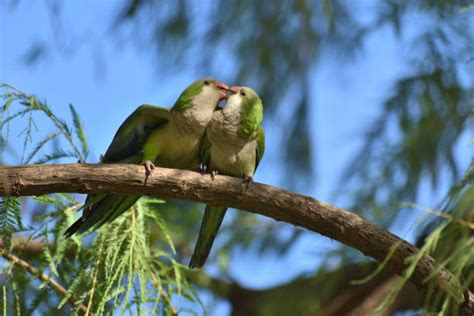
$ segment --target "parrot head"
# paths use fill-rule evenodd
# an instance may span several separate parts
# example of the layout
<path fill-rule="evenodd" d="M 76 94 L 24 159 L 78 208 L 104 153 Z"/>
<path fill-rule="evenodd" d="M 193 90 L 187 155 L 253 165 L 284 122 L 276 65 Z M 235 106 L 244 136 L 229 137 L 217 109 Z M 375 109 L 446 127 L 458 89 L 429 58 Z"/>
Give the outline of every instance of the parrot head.
<path fill-rule="evenodd" d="M 224 99 L 227 99 L 227 92 L 230 88 L 225 84 L 212 78 L 204 78 L 196 81 L 196 84 L 202 86 L 202 92 L 204 95 L 208 95 L 209 97 L 214 98 L 217 96 L 218 100 L 220 101 Z"/>
<path fill-rule="evenodd" d="M 227 103 L 223 111 L 227 113 L 237 113 L 240 118 L 239 131 L 242 135 L 250 136 L 261 126 L 263 118 L 263 104 L 257 93 L 251 87 L 242 87 L 234 86 L 227 89 L 233 93 L 227 100 Z"/>
<path fill-rule="evenodd" d="M 229 88 L 227 85 L 215 79 L 209 77 L 196 80 L 196 81 L 191 84 L 182 92 L 175 105 L 173 108 L 179 111 L 185 110 L 191 108 L 198 110 L 209 110 L 213 111 L 217 106 L 220 101 L 227 98 L 227 92 Z"/>
<path fill-rule="evenodd" d="M 233 86 L 227 89 L 233 94 L 227 98 L 226 108 L 238 108 L 244 110 L 248 110 L 263 111 L 263 105 L 261 100 L 256 91 L 249 87 Z"/>

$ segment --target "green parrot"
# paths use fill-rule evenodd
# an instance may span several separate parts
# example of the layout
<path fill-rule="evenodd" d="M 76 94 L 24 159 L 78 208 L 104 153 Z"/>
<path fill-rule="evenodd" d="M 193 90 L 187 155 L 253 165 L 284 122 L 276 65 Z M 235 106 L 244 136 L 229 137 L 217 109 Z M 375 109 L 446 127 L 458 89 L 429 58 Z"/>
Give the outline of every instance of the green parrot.
<path fill-rule="evenodd" d="M 262 127 L 263 113 L 263 103 L 255 91 L 247 87 L 232 87 L 228 89 L 235 93 L 229 97 L 226 106 L 221 110 L 215 111 L 207 128 L 201 152 L 201 170 L 205 172 L 207 168 L 211 171 L 211 175 L 214 179 L 216 173 L 247 179 L 247 186 L 251 183 L 256 169 L 263 156 L 265 147 L 265 139 Z M 195 249 L 189 264 L 190 268 L 198 268 L 203 266 L 210 252 L 214 240 L 225 215 L 227 208 L 207 205 Z"/>
<path fill-rule="evenodd" d="M 137 108 L 121 125 L 101 161 L 105 163 L 126 163 L 143 164 L 147 177 L 152 174 L 156 164 L 162 167 L 182 169 L 198 169 L 200 160 L 200 149 L 206 128 L 219 102 L 227 97 L 228 86 L 212 78 L 204 78 L 194 82 L 183 91 L 174 105 L 170 110 L 150 105 L 143 105 Z M 88 195 L 83 210 L 82 216 L 70 227 L 66 230 L 65 235 L 69 237 L 76 233 L 82 233 L 91 228 L 97 229 L 107 222 L 111 222 L 128 209 L 138 200 L 141 196 L 124 196 L 101 193 Z"/>

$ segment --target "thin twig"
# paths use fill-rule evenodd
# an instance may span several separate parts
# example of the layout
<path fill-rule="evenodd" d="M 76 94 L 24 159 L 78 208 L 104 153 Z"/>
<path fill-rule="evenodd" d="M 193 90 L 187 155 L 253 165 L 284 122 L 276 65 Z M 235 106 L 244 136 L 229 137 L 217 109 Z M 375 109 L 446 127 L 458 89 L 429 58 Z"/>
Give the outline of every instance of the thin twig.
<path fill-rule="evenodd" d="M 68 298 L 68 302 L 75 307 L 78 306 L 80 312 L 86 314 L 88 308 L 82 304 L 78 304 L 78 302 L 71 296 L 69 296 L 67 289 L 66 289 L 56 281 L 45 274 L 40 272 L 36 268 L 32 266 L 27 262 L 10 253 L 3 252 L 1 256 L 13 264 L 21 267 L 33 275 L 34 275 L 40 280 L 47 283 L 55 290 L 60 294 Z"/>
<path fill-rule="evenodd" d="M 13 90 L 24 98 L 30 100 L 30 102 L 34 101 L 35 105 L 49 117 L 53 123 L 61 132 L 66 138 L 81 162 L 86 162 L 82 154 L 71 137 L 59 122 L 55 115 L 45 106 L 37 100 L 37 98 L 24 92 L 23 91 L 8 84 L 2 83 L 4 84 L 0 84 L 0 87 L 5 87 Z"/>
<path fill-rule="evenodd" d="M 157 278 L 153 273 L 152 275 L 152 280 L 158 288 L 160 293 L 164 300 L 165 302 L 168 306 L 170 310 L 171 314 L 171 315 L 176 316 L 178 315 L 177 309 L 172 305 L 171 300 L 167 293 L 164 289 L 162 285 L 162 283 L 159 277 Z"/>
<path fill-rule="evenodd" d="M 429 208 L 423 207 L 420 206 L 414 203 L 403 203 L 402 206 L 404 207 L 411 208 L 422 211 L 426 213 L 434 215 L 440 218 L 446 219 L 446 220 L 455 222 L 459 224 L 467 227 L 472 230 L 474 230 L 474 222 L 453 216 L 447 213 Z"/>
<path fill-rule="evenodd" d="M 93 277 L 92 279 L 91 292 L 89 299 L 89 301 L 87 307 L 86 316 L 91 315 L 90 311 L 92 306 L 93 298 L 95 291 L 97 279 L 99 271 L 99 267 L 100 261 L 102 257 L 103 247 L 104 244 L 102 243 L 98 253 L 95 265 Z"/>

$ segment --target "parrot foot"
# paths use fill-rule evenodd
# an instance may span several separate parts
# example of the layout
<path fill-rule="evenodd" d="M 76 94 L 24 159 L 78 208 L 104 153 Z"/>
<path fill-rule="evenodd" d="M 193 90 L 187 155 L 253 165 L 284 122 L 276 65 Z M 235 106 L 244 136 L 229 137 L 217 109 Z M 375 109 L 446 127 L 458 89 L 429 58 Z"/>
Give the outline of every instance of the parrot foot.
<path fill-rule="evenodd" d="M 214 180 L 216 179 L 214 178 L 218 175 L 218 171 L 211 171 L 210 175 L 211 173 L 211 179 Z"/>
<path fill-rule="evenodd" d="M 155 168 L 155 166 L 153 162 L 149 160 L 147 160 L 143 162 L 143 164 L 145 168 L 145 173 L 147 178 L 152 174 Z"/>
<path fill-rule="evenodd" d="M 251 176 L 246 176 L 243 181 L 244 187 L 244 191 L 242 192 L 246 192 L 250 186 L 253 182 L 253 177 Z"/>
<path fill-rule="evenodd" d="M 206 175 L 207 167 L 206 165 L 201 163 L 199 166 L 199 170 L 203 176 L 205 173 Z"/>
<path fill-rule="evenodd" d="M 249 185 L 253 183 L 253 177 L 251 176 L 246 176 L 244 179 L 244 183 L 248 185 Z"/>

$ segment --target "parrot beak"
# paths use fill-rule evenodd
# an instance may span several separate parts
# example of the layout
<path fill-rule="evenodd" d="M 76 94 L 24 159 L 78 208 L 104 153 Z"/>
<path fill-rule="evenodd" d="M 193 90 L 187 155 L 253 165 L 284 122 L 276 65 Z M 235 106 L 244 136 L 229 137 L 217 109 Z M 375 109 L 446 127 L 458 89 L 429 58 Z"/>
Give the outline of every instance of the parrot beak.
<path fill-rule="evenodd" d="M 216 83 L 216 87 L 220 90 L 220 96 L 219 100 L 227 99 L 227 91 L 229 90 L 229 86 L 223 83 L 217 81 Z"/>
<path fill-rule="evenodd" d="M 216 82 L 216 87 L 221 90 L 225 90 L 225 91 L 229 90 L 229 86 L 221 82 L 216 81 L 218 82 Z"/>
<path fill-rule="evenodd" d="M 240 88 L 239 86 L 233 86 L 229 88 L 228 89 L 228 90 L 235 94 L 235 93 L 239 93 L 237 92 L 241 89 Z"/>

